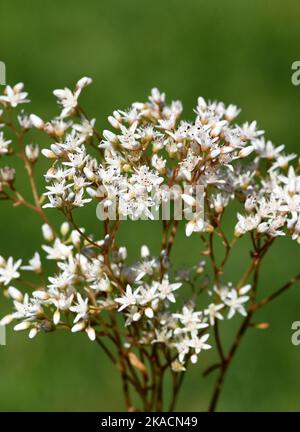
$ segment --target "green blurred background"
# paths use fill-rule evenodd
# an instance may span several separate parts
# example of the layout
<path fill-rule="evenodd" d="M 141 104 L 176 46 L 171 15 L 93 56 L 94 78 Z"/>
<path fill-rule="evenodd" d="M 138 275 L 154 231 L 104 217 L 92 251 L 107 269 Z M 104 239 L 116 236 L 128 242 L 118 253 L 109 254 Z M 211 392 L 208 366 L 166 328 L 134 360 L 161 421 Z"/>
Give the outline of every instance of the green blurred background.
<path fill-rule="evenodd" d="M 8 83 L 24 81 L 33 102 L 30 109 L 47 120 L 59 112 L 51 89 L 72 86 L 80 76 L 89 75 L 95 80 L 81 100 L 90 116 L 96 116 L 99 130 L 107 126 L 106 118 L 114 108 L 125 108 L 133 101 L 146 99 L 152 86 L 156 86 L 165 91 L 170 99 L 182 99 L 186 117 L 190 119 L 198 95 L 240 105 L 243 109 L 241 120 L 257 119 L 261 128 L 267 130 L 267 137 L 278 144 L 285 143 L 287 150 L 298 152 L 299 140 L 300 87 L 291 85 L 291 63 L 300 59 L 300 6 L 298 0 L 243 0 L 185 0 L 143 1 L 131 0 L 89 1 L 20 1 L 0 2 L 0 59 L 6 63 Z M 0 410 L 123 410 L 122 394 L 118 374 L 96 346 L 84 336 L 59 333 L 40 335 L 30 342 L 25 333 L 15 333 L 9 328 L 7 332 L 7 347 L 0 347 Z M 270 323 L 270 329 L 263 331 L 251 330 L 243 342 L 228 374 L 219 406 L 219 410 L 300 410 L 300 348 L 291 344 L 291 322 L 300 319 L 300 289 L 299 285 L 264 310 L 259 318 Z M 1 202 L 0 219 L 0 255 L 30 258 L 42 242 L 39 220 L 29 212 L 20 208 L 13 211 L 7 204 Z M 300 246 L 282 238 L 266 262 L 260 288 L 262 295 L 277 287 L 299 269 Z M 213 360 L 214 353 L 201 355 L 199 364 L 190 369 L 177 407 L 182 410 L 206 410 L 214 376 L 202 380 L 200 371 Z M 131 261 L 143 243 L 149 243 L 154 254 L 158 252 L 160 231 L 156 225 L 148 226 L 152 222 L 132 223 L 127 222 L 120 234 L 120 243 L 127 243 Z M 200 257 L 200 246 L 196 238 L 186 239 L 181 229 L 172 258 L 180 265 L 195 263 Z M 242 241 L 231 262 L 227 277 L 235 282 L 248 257 L 246 241 Z M 94 208 L 89 208 L 83 216 L 89 229 L 98 229 Z M 235 324 L 222 325 L 227 341 Z M 8 308 L 6 300 L 0 300 L 0 316 L 4 315 Z M 49 217 L 57 218 L 55 210 L 49 209 Z M 232 229 L 235 221 L 230 217 L 227 228 Z M 25 179 L 20 173 L 18 178 L 19 186 Z M 43 145 L 44 141 L 39 134 L 36 138 Z"/>

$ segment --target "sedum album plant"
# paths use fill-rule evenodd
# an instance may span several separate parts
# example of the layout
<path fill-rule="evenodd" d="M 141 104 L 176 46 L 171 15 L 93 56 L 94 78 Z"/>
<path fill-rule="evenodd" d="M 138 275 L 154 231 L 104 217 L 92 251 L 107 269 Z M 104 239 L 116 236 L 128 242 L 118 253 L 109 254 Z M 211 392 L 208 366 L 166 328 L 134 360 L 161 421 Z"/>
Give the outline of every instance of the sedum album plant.
<path fill-rule="evenodd" d="M 300 273 L 268 296 L 257 298 L 259 276 L 262 260 L 278 236 L 288 236 L 300 243 L 300 183 L 299 168 L 291 164 L 297 155 L 284 153 L 284 145 L 277 147 L 265 139 L 255 122 L 238 125 L 234 121 L 240 110 L 234 105 L 206 101 L 199 96 L 193 122 L 181 120 L 182 106 L 178 100 L 167 104 L 163 93 L 154 88 L 147 102 L 135 102 L 127 111 L 117 110 L 107 118 L 112 128 L 100 134 L 79 103 L 78 98 L 83 89 L 91 83 L 91 78 L 81 78 L 73 91 L 67 88 L 53 91 L 62 110 L 59 116 L 47 123 L 35 114 L 15 113 L 17 107 L 29 101 L 21 83 L 5 89 L 0 101 L 2 108 L 0 112 L 0 199 L 12 203 L 14 207 L 25 206 L 40 216 L 44 243 L 25 266 L 20 259 L 0 257 L 0 282 L 5 296 L 12 300 L 14 310 L 2 319 L 2 326 L 14 322 L 14 330 L 29 330 L 29 337 L 61 329 L 73 332 L 84 332 L 92 342 L 97 343 L 120 372 L 127 410 L 173 411 L 187 368 L 205 356 L 205 350 L 214 349 L 219 360 L 203 372 L 217 374 L 209 410 L 215 410 L 227 371 L 245 332 L 251 327 L 264 328 L 266 324 L 255 325 L 252 320 L 255 313 L 284 292 L 300 279 Z M 162 227 L 161 250 L 152 255 L 146 245 L 141 245 L 141 255 L 133 265 L 127 257 L 126 245 L 118 245 L 118 229 L 129 219 L 154 219 L 165 202 L 175 203 L 179 198 L 183 203 L 182 223 L 179 216 L 160 217 Z M 178 226 L 185 223 L 186 236 L 197 236 L 203 259 L 190 268 L 177 269 L 172 265 L 171 254 Z M 224 270 L 232 250 L 242 235 L 251 239 L 250 261 L 234 283 L 224 280 Z M 35 128 L 50 137 L 50 146 L 40 152 L 49 160 L 49 168 L 45 175 L 46 186 L 44 192 L 39 191 L 40 179 L 36 179 L 35 170 L 40 154 L 39 146 L 30 143 L 30 131 Z M 95 217 L 95 233 L 90 233 L 76 222 L 75 211 L 91 202 L 98 203 L 98 218 L 102 219 L 104 238 L 98 237 L 100 223 Z M 10 164 L 14 154 L 24 162 L 32 192 L 32 200 L 27 199 L 19 187 L 15 170 Z M 219 327 L 240 314 L 242 321 L 228 352 L 224 349 Z M 232 203 L 239 207 L 234 233 L 225 233 L 223 222 L 226 210 Z M 65 221 L 59 228 L 51 223 L 51 214 L 56 211 L 63 213 Z M 45 275 L 42 262 L 46 259 L 53 261 L 56 267 L 52 275 Z M 217 242 L 222 245 L 224 254 L 220 260 L 216 253 Z M 167 375 L 171 376 L 171 386 L 165 387 L 164 380 Z M 35 274 L 34 282 L 26 277 L 26 271 Z"/>

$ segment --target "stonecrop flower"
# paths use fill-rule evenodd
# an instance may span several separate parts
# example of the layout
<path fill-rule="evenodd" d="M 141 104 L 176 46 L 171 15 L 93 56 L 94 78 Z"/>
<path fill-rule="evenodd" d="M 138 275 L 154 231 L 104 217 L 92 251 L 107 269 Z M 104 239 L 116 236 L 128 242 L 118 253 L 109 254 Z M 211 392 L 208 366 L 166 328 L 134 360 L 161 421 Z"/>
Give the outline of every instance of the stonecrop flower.
<path fill-rule="evenodd" d="M 27 265 L 18 260 L 0 258 L 0 283 L 6 296 L 13 301 L 14 311 L 2 318 L 2 325 L 15 321 L 15 330 L 28 330 L 30 339 L 39 333 L 65 329 L 74 333 L 82 332 L 102 346 L 107 337 L 116 344 L 122 362 L 128 362 L 146 376 L 144 362 L 145 358 L 165 361 L 175 374 L 182 373 L 190 362 L 195 364 L 211 347 L 221 352 L 221 361 L 225 362 L 219 343 L 218 326 L 235 316 L 248 317 L 256 309 L 256 279 L 248 280 L 258 261 L 253 264 L 248 273 L 239 280 L 226 282 L 223 269 L 232 248 L 240 236 L 250 233 L 254 249 L 254 259 L 259 260 L 278 236 L 286 236 L 300 243 L 300 176 L 295 154 L 286 154 L 284 145 L 276 146 L 267 140 L 255 121 L 238 124 L 234 121 L 240 112 L 237 106 L 198 98 L 194 119 L 188 122 L 181 118 L 182 106 L 180 101 L 166 102 L 166 95 L 154 88 L 147 102 L 135 102 L 125 110 L 115 110 L 108 118 L 111 128 L 100 133 L 96 128 L 96 120 L 88 118 L 78 102 L 83 89 L 93 81 L 85 76 L 77 82 L 74 91 L 66 88 L 53 91 L 62 109 L 58 117 L 45 121 L 34 113 L 20 115 L 16 126 L 5 120 L 5 113 L 28 100 L 22 84 L 6 87 L 0 101 L 3 106 L 1 117 L 4 131 L 0 131 L 0 161 L 5 158 L 6 166 L 0 169 L 0 199 L 11 201 L 16 206 L 25 205 L 41 216 L 43 243 L 40 251 L 33 251 Z M 126 246 L 117 243 L 118 230 L 124 219 L 154 219 L 168 201 L 175 206 L 180 198 L 183 222 L 171 216 L 163 222 L 162 248 L 152 255 L 141 238 L 141 256 L 135 261 L 128 255 Z M 15 186 L 16 173 L 8 161 L 17 143 L 5 138 L 5 128 L 18 132 L 19 143 L 35 127 L 50 138 L 49 147 L 40 150 L 38 144 L 28 144 L 20 149 L 33 189 L 33 204 L 27 201 Z M 180 223 L 185 224 L 186 237 L 197 236 L 205 259 L 191 268 L 175 270 L 172 264 L 171 253 L 177 228 Z M 97 204 L 97 216 L 102 215 L 104 234 L 99 237 L 99 221 L 95 218 L 95 234 L 77 224 L 73 211 L 92 202 Z M 227 208 L 234 202 L 238 205 L 235 228 L 230 241 L 222 230 L 222 221 Z M 42 155 L 49 160 L 49 167 L 44 176 L 46 185 L 41 196 L 35 183 L 34 166 Z M 226 250 L 221 264 L 216 261 L 214 250 L 215 238 L 220 238 Z M 53 210 L 59 208 L 66 220 L 59 228 L 50 223 Z M 44 260 L 54 261 L 54 274 L 44 275 Z M 34 273 L 38 282 L 26 284 L 26 272 Z M 203 194 L 204 208 L 197 208 L 199 186 Z M 211 263 L 213 277 L 206 271 Z"/>

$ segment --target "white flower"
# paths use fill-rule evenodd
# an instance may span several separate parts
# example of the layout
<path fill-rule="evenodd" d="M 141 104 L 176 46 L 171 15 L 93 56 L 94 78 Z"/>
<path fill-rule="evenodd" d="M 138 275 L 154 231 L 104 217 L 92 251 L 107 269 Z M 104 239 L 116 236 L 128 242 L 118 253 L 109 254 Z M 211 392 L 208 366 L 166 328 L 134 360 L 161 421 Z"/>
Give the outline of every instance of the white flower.
<path fill-rule="evenodd" d="M 135 174 L 133 174 L 131 178 L 132 182 L 136 182 L 137 184 L 143 186 L 149 193 L 155 187 L 160 185 L 163 182 L 163 178 L 159 176 L 159 175 L 155 173 L 150 171 L 150 170 L 147 166 L 143 166 L 137 170 Z"/>
<path fill-rule="evenodd" d="M 111 282 L 109 278 L 104 273 L 103 277 L 101 274 L 101 278 L 96 280 L 93 284 L 90 285 L 90 287 L 94 290 L 102 292 L 110 292 L 112 287 L 111 286 Z"/>
<path fill-rule="evenodd" d="M 165 300 L 166 299 L 173 303 L 177 302 L 173 293 L 175 291 L 181 287 L 183 283 L 174 283 L 170 284 L 169 281 L 168 276 L 164 277 L 161 283 L 155 283 L 157 284 L 157 288 L 158 296 L 161 300 Z"/>
<path fill-rule="evenodd" d="M 143 261 L 142 261 L 135 266 L 136 277 L 136 281 L 140 281 L 144 276 L 149 275 L 149 276 L 153 275 L 155 267 L 156 267 L 157 263 L 156 264 L 156 259 L 150 259 L 144 258 Z"/>
<path fill-rule="evenodd" d="M 131 286 L 128 284 L 126 288 L 126 290 L 125 294 L 121 297 L 116 298 L 115 301 L 121 305 L 118 310 L 119 311 L 121 311 L 129 306 L 136 305 L 139 292 L 139 288 L 133 292 Z"/>
<path fill-rule="evenodd" d="M 195 354 L 191 356 L 191 359 L 192 363 L 196 363 L 197 361 L 197 356 L 202 350 L 206 350 L 211 349 L 211 345 L 207 344 L 206 342 L 209 337 L 209 334 L 205 334 L 199 338 L 192 338 L 189 342 L 189 347 L 190 347 L 195 350 Z"/>
<path fill-rule="evenodd" d="M 240 215 L 242 214 L 237 214 L 238 218 L 238 222 L 235 227 L 235 236 L 239 237 L 249 231 L 251 231 L 257 228 L 261 220 L 261 217 L 257 214 L 253 216 L 252 215 L 246 216 Z"/>
<path fill-rule="evenodd" d="M 20 272 L 19 274 L 18 270 L 21 265 L 22 261 L 21 259 L 17 260 L 14 264 L 13 258 L 9 257 L 7 261 L 4 265 L 0 267 L 0 283 L 4 283 L 2 284 L 7 285 L 14 279 L 18 279 L 20 276 Z"/>
<path fill-rule="evenodd" d="M 9 151 L 9 145 L 10 145 L 12 141 L 10 140 L 6 140 L 4 137 L 4 136 L 3 132 L 0 132 L 0 156 L 3 155 L 7 154 Z"/>
<path fill-rule="evenodd" d="M 229 307 L 228 318 L 229 319 L 231 319 L 235 314 L 237 312 L 244 316 L 248 315 L 243 305 L 249 300 L 249 296 L 239 296 L 238 292 L 234 289 L 231 289 L 228 293 L 224 301 L 225 304 Z"/>
<path fill-rule="evenodd" d="M 66 180 L 65 179 L 60 182 L 56 182 L 52 185 L 54 186 L 46 186 L 46 190 L 47 188 L 48 192 L 44 193 L 45 196 L 50 195 L 59 195 L 63 196 L 65 193 L 65 192 L 70 186 L 65 184 L 66 182 Z"/>
<path fill-rule="evenodd" d="M 94 132 L 94 127 L 96 120 L 94 119 L 91 120 L 83 119 L 81 123 L 82 124 L 75 124 L 73 125 L 73 129 L 79 134 L 80 138 L 81 139 L 85 140 L 89 137 L 93 136 Z"/>
<path fill-rule="evenodd" d="M 61 241 L 58 237 L 54 242 L 53 247 L 45 245 L 42 246 L 42 247 L 48 255 L 47 254 L 47 259 L 52 260 L 60 260 L 67 259 L 70 255 L 73 248 L 73 246 L 72 245 L 68 246 L 61 242 Z"/>
<path fill-rule="evenodd" d="M 51 300 L 51 301 L 56 307 L 57 308 L 53 315 L 53 322 L 56 326 L 60 321 L 60 311 L 64 311 L 69 310 L 73 300 L 74 295 L 73 294 L 69 294 L 62 292 L 56 291 L 56 293 L 52 295 Z"/>
<path fill-rule="evenodd" d="M 77 293 L 77 298 L 78 304 L 74 306 L 71 306 L 70 309 L 73 312 L 77 314 L 74 320 L 74 323 L 76 323 L 80 320 L 83 320 L 87 318 L 88 308 L 89 310 L 88 303 L 88 299 L 87 297 L 84 301 L 80 293 Z"/>
<path fill-rule="evenodd" d="M 216 319 L 222 320 L 223 318 L 222 314 L 219 311 L 225 306 L 222 304 L 216 304 L 212 303 L 208 305 L 207 309 L 204 310 L 204 314 L 208 316 L 209 318 L 210 324 L 213 326 L 215 322 L 215 318 Z"/>
<path fill-rule="evenodd" d="M 193 214 L 192 218 L 186 225 L 186 236 L 189 237 L 194 232 L 200 232 L 204 230 L 205 224 L 203 218 L 203 212 L 194 213 Z"/>
<path fill-rule="evenodd" d="M 50 292 L 52 293 L 56 293 L 58 288 L 59 289 L 64 289 L 68 287 L 71 283 L 73 278 L 73 275 L 68 273 L 67 271 L 66 271 L 54 277 L 49 277 L 48 279 L 50 283 L 48 286 Z"/>
<path fill-rule="evenodd" d="M 187 339 L 183 339 L 179 342 L 175 344 L 175 347 L 178 353 L 179 354 L 178 359 L 180 363 L 184 363 L 185 356 L 189 353 L 190 347 L 190 340 L 186 338 Z"/>
<path fill-rule="evenodd" d="M 7 291 L 10 298 L 19 302 L 22 302 L 24 297 L 22 293 L 16 288 L 12 286 L 10 286 Z"/>
<path fill-rule="evenodd" d="M 258 122 L 254 121 L 250 123 L 247 122 L 242 125 L 242 127 L 239 127 L 242 137 L 242 139 L 247 140 L 253 140 L 257 138 L 262 135 L 263 135 L 264 131 L 260 130 L 257 130 L 257 123 Z"/>
<path fill-rule="evenodd" d="M 42 269 L 41 263 L 40 256 L 38 252 L 36 252 L 33 257 L 33 258 L 29 260 L 29 265 L 26 266 L 22 266 L 21 269 L 24 270 L 33 271 L 37 273 L 41 273 Z"/>
<path fill-rule="evenodd" d="M 28 295 L 29 294 L 25 294 L 23 300 L 23 302 L 18 301 L 14 301 L 14 305 L 16 310 L 17 311 L 13 313 L 13 318 L 16 319 L 32 318 L 36 316 L 37 316 L 43 312 L 41 307 L 39 303 L 36 299 L 30 299 Z"/>
<path fill-rule="evenodd" d="M 66 88 L 63 88 L 65 89 L 58 89 L 53 91 L 53 94 L 58 98 L 58 102 L 63 108 L 62 113 L 61 111 L 60 117 L 62 118 L 72 115 L 78 104 L 78 98 L 80 94 L 81 90 L 82 89 L 78 89 L 73 93 L 70 89 Z"/>
<path fill-rule="evenodd" d="M 28 93 L 22 91 L 25 84 L 21 83 L 17 83 L 14 87 L 7 85 L 4 91 L 4 96 L 0 96 L 0 103 L 8 104 L 13 108 L 17 106 L 18 104 L 25 103 L 29 102 L 28 98 L 27 100 Z"/>

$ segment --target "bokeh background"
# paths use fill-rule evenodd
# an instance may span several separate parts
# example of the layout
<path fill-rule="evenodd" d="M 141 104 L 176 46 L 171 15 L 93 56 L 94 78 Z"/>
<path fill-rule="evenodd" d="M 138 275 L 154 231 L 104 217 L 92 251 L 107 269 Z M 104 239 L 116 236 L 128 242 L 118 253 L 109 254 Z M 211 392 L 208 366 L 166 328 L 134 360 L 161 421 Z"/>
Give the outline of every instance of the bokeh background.
<path fill-rule="evenodd" d="M 107 126 L 106 118 L 114 108 L 125 108 L 133 101 L 146 99 L 152 86 L 156 86 L 165 91 L 170 99 L 182 99 L 186 117 L 190 119 L 198 95 L 240 105 L 243 109 L 241 120 L 257 119 L 261 128 L 267 131 L 267 137 L 278 144 L 285 143 L 288 151 L 299 152 L 300 130 L 299 126 L 300 88 L 291 84 L 291 63 L 300 59 L 300 6 L 298 0 L 225 0 L 163 0 L 57 1 L 20 1 L 0 2 L 0 59 L 6 63 L 8 83 L 24 81 L 32 99 L 31 110 L 47 120 L 59 112 L 51 89 L 73 85 L 80 76 L 89 75 L 95 80 L 92 85 L 81 98 L 88 113 L 96 117 L 99 130 Z M 82 410 L 115 411 L 123 409 L 121 388 L 117 373 L 96 345 L 91 343 L 85 336 L 60 333 L 41 335 L 31 342 L 25 333 L 15 333 L 9 328 L 7 332 L 7 347 L 0 347 L 0 410 L 54 410 L 65 411 Z M 228 374 L 219 406 L 220 410 L 273 411 L 300 410 L 300 348 L 291 344 L 291 323 L 300 319 L 300 289 L 299 285 L 262 311 L 258 320 L 270 322 L 270 329 L 263 331 L 251 330 L 243 342 Z M 29 212 L 20 208 L 13 210 L 4 201 L 0 207 L 0 255 L 30 258 L 42 241 L 39 220 Z M 300 268 L 300 246 L 282 238 L 266 262 L 260 286 L 261 296 L 277 287 Z M 190 369 L 177 407 L 182 410 L 206 410 L 214 376 L 202 380 L 201 371 L 213 358 L 213 353 L 201 355 L 199 364 Z M 119 235 L 120 242 L 129 245 L 129 254 L 133 261 L 142 243 L 149 243 L 154 254 L 158 252 L 160 230 L 149 222 L 127 223 Z M 179 265 L 187 265 L 200 260 L 200 246 L 195 238 L 186 239 L 181 229 L 174 251 L 173 260 Z M 227 277 L 235 282 L 248 257 L 247 243 L 242 241 L 231 262 Z M 89 229 L 98 229 L 94 208 L 89 208 L 83 217 Z M 228 343 L 235 324 L 223 325 L 224 336 Z M 1 317 L 7 312 L 7 302 L 3 299 L 0 303 Z M 233 215 L 228 220 L 228 230 L 236 223 Z M 17 181 L 21 184 L 26 180 L 21 170 Z M 51 209 L 48 216 L 59 221 L 55 211 Z M 35 138 L 42 146 L 45 140 L 39 135 Z M 40 191 L 44 188 L 41 176 Z M 39 170 L 46 168 L 46 161 Z"/>

